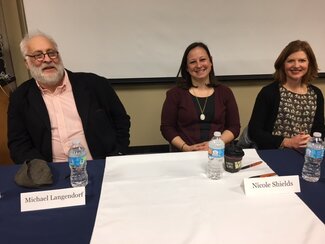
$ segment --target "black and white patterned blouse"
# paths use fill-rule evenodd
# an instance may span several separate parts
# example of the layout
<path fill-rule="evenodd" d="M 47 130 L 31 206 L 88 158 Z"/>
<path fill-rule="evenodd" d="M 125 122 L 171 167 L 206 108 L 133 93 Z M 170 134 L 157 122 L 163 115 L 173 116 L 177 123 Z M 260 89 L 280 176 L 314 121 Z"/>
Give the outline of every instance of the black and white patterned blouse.
<path fill-rule="evenodd" d="M 299 94 L 292 92 L 288 90 L 282 86 L 280 86 L 280 102 L 277 117 L 274 126 L 272 134 L 275 135 L 280 135 L 285 137 L 290 138 L 302 132 L 310 134 L 311 129 L 313 122 L 317 106 L 317 96 L 312 88 L 311 90 L 309 86 L 306 94 Z"/>

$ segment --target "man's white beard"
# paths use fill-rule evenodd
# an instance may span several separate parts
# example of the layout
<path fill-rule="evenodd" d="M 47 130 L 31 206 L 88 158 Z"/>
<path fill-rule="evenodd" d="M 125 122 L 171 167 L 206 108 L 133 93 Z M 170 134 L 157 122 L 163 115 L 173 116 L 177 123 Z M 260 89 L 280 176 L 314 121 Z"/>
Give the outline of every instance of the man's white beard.
<path fill-rule="evenodd" d="M 47 86 L 54 86 L 58 84 L 62 81 L 64 74 L 64 67 L 62 63 L 62 62 L 58 64 L 51 64 L 49 65 L 45 64 L 39 67 L 31 66 L 30 69 L 31 76 L 36 80 L 42 85 Z M 49 67 L 49 66 L 53 67 L 54 66 L 56 68 L 57 72 L 49 74 L 43 73 L 42 70 L 45 67 Z"/>

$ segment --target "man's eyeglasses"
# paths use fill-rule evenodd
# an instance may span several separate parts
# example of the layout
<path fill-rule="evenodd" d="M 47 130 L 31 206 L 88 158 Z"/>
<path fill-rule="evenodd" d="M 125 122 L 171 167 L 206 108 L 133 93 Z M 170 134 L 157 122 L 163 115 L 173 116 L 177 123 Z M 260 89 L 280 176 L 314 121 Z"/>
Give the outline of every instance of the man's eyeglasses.
<path fill-rule="evenodd" d="M 38 53 L 34 55 L 26 55 L 27 57 L 31 57 L 38 61 L 40 61 L 40 62 L 44 60 L 45 59 L 45 55 L 47 55 L 51 60 L 52 58 L 52 60 L 57 58 L 59 54 L 59 52 L 57 51 L 49 51 L 45 53 Z"/>

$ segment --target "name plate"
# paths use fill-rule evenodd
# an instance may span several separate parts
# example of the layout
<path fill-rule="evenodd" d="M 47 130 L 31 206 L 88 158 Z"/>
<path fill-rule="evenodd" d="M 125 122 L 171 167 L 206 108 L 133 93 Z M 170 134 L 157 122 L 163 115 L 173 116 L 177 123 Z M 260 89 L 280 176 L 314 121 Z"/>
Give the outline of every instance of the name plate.
<path fill-rule="evenodd" d="M 20 202 L 21 200 L 21 212 L 39 210 L 58 208 L 66 207 L 75 206 L 85 205 L 86 202 L 85 197 L 85 187 L 77 187 L 73 188 L 68 188 L 55 190 L 43 191 L 32 192 L 26 193 L 21 193 Z"/>
<path fill-rule="evenodd" d="M 245 178 L 244 180 L 244 184 L 245 194 L 248 195 L 269 194 L 267 193 L 289 193 L 300 192 L 300 183 L 298 175 L 293 175 L 295 176 L 279 176 L 260 178 Z"/>

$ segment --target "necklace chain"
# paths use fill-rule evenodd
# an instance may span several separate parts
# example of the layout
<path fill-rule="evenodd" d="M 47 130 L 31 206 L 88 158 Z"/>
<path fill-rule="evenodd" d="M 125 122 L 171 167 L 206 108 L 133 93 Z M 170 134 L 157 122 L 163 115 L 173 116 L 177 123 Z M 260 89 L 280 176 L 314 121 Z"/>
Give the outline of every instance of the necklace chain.
<path fill-rule="evenodd" d="M 208 97 L 205 98 L 205 102 L 203 108 L 203 110 L 200 103 L 197 97 L 195 96 L 197 102 L 199 106 L 201 113 L 201 114 L 205 114 L 204 113 L 206 106 Z"/>
<path fill-rule="evenodd" d="M 205 116 L 204 112 L 207 104 L 208 97 L 208 95 L 205 99 L 204 105 L 202 110 L 202 108 L 198 98 L 195 93 L 193 89 L 193 93 L 195 98 L 197 102 L 201 113 L 200 116 L 200 120 L 203 120 L 201 121 L 205 120 Z"/>
<path fill-rule="evenodd" d="M 205 115 L 204 113 L 206 106 L 208 98 L 207 96 L 205 99 L 205 101 L 203 109 L 202 108 L 200 103 L 197 97 L 195 96 L 197 102 L 200 110 L 201 112 L 200 116 L 200 120 L 203 120 L 201 121 L 205 120 Z"/>
<path fill-rule="evenodd" d="M 282 87 L 283 87 L 287 90 L 294 93 L 299 94 L 306 94 L 306 90 L 308 93 L 308 87 L 307 87 L 303 85 L 302 85 L 297 88 L 298 87 L 294 88 L 293 88 L 285 84 L 283 84 Z"/>

